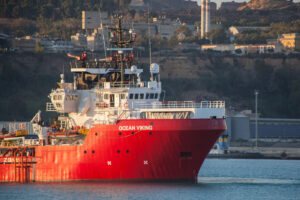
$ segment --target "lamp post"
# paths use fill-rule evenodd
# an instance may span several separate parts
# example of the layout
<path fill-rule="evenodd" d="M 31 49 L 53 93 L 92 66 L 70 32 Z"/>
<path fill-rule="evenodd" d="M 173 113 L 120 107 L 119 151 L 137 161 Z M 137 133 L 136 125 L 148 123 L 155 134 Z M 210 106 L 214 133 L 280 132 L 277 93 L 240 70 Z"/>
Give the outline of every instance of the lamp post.
<path fill-rule="evenodd" d="M 258 90 L 255 90 L 254 95 L 255 93 L 255 123 L 256 121 L 255 126 L 256 142 L 256 149 L 258 146 L 258 105 L 257 101 L 258 95 L 259 94 Z"/>

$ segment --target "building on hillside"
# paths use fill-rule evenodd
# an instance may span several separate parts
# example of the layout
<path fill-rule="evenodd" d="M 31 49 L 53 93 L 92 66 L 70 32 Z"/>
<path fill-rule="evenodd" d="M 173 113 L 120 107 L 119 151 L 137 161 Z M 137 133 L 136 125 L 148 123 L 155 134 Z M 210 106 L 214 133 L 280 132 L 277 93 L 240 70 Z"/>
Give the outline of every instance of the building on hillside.
<path fill-rule="evenodd" d="M 96 11 L 82 11 L 82 29 L 89 31 L 89 30 L 93 31 L 93 30 L 98 28 L 101 27 L 101 21 L 100 19 L 102 18 L 102 23 L 104 26 L 110 24 L 110 20 L 107 12 L 101 12 L 101 18 L 100 17 L 100 12 Z"/>
<path fill-rule="evenodd" d="M 174 31 L 181 25 L 178 23 L 171 23 L 173 22 L 168 23 L 162 22 L 164 23 L 158 24 L 158 34 L 159 34 L 161 38 L 168 39 L 169 39 L 174 35 Z"/>
<path fill-rule="evenodd" d="M 184 1 L 184 5 L 185 9 L 189 11 L 192 10 L 196 9 L 200 11 L 201 11 L 201 8 L 196 1 L 189 0 L 185 0 L 187 1 Z"/>
<path fill-rule="evenodd" d="M 234 11 L 238 9 L 240 7 L 246 4 L 246 2 L 241 2 L 243 3 L 233 1 L 231 2 L 222 2 L 220 6 L 219 11 Z"/>
<path fill-rule="evenodd" d="M 209 4 L 211 15 L 215 15 L 215 14 L 217 10 L 217 4 L 214 2 L 210 2 Z"/>
<path fill-rule="evenodd" d="M 26 37 L 18 38 L 14 38 L 12 41 L 12 48 L 19 50 L 17 51 L 22 51 L 33 52 L 35 49 L 37 42 L 40 42 L 40 39 L 34 38 L 33 38 L 30 36 L 24 36 Z"/>
<path fill-rule="evenodd" d="M 240 33 L 247 31 L 254 31 L 261 30 L 265 30 L 269 27 L 246 27 L 236 26 L 232 26 L 228 28 L 230 35 L 234 36 Z"/>
<path fill-rule="evenodd" d="M 71 36 L 71 41 L 74 46 L 83 50 L 84 49 L 86 49 L 87 45 L 87 38 L 85 34 L 80 33 L 76 33 L 76 34 Z"/>
<path fill-rule="evenodd" d="M 74 46 L 79 50 L 100 51 L 104 50 L 103 43 L 103 35 L 101 34 L 107 35 L 107 31 L 104 27 L 109 25 L 110 23 L 110 19 L 107 12 L 101 12 L 101 17 L 100 16 L 100 12 L 96 11 L 82 11 L 82 27 L 85 31 L 85 33 L 75 33 L 77 34 L 71 36 L 71 41 Z M 104 37 L 105 41 L 108 39 Z M 102 17 L 102 25 L 101 23 L 101 19 Z"/>
<path fill-rule="evenodd" d="M 54 39 L 52 40 L 50 45 L 42 45 L 42 42 L 41 44 L 45 49 L 46 51 L 50 53 L 67 52 L 74 51 L 74 45 L 70 42 L 72 41 L 68 41 L 61 39 Z"/>
<path fill-rule="evenodd" d="M 276 53 L 281 53 L 282 51 L 281 47 L 280 45 L 272 44 L 260 44 L 256 45 L 235 45 L 235 52 L 238 52 L 240 49 L 240 54 L 258 53 L 259 54 Z"/>
<path fill-rule="evenodd" d="M 210 50 L 224 52 L 230 52 L 234 54 L 245 55 L 243 54 L 256 53 L 260 54 L 273 53 L 281 53 L 282 51 L 281 46 L 277 44 L 269 44 L 249 45 L 245 45 L 225 44 L 217 44 L 211 45 L 203 45 L 201 46 L 201 50 L 204 51 Z"/>
<path fill-rule="evenodd" d="M 165 39 L 169 39 L 173 36 L 176 29 L 180 26 L 181 26 L 181 22 L 179 20 L 175 20 L 173 21 L 169 18 L 164 17 L 166 16 L 161 17 L 161 18 L 154 22 L 157 28 L 157 34 L 161 36 L 160 37 Z"/>
<path fill-rule="evenodd" d="M 143 35 L 148 37 L 149 35 L 149 27 L 150 29 L 150 34 L 151 36 L 155 36 L 157 33 L 157 29 L 156 24 L 152 23 L 151 22 L 148 26 L 148 23 L 147 22 L 139 21 L 140 22 L 136 22 L 131 25 L 130 23 L 130 25 L 138 35 Z M 129 24 L 128 22 L 125 23 Z"/>
<path fill-rule="evenodd" d="M 201 45 L 201 50 L 204 51 L 210 50 L 224 52 L 233 52 L 235 49 L 235 45 L 233 44 L 211 44 L 207 45 Z"/>
<path fill-rule="evenodd" d="M 147 7 L 145 3 L 144 4 L 144 0 L 131 0 L 130 5 L 129 3 L 129 8 L 137 10 L 147 10 Z"/>
<path fill-rule="evenodd" d="M 284 50 L 289 51 L 300 51 L 300 34 L 298 33 L 291 33 L 287 34 L 282 34 L 280 38 L 279 37 L 279 41 L 282 45 L 284 49 Z"/>
<path fill-rule="evenodd" d="M 86 37 L 87 47 L 87 49 L 93 52 L 94 51 L 104 51 L 103 37 L 102 33 L 102 30 L 100 29 L 95 29 L 94 32 Z M 104 35 L 106 32 L 103 33 Z M 108 35 L 107 33 L 106 35 Z"/>
<path fill-rule="evenodd" d="M 247 27 L 235 26 L 231 26 L 230 28 L 229 26 L 228 32 L 229 38 L 230 36 L 230 41 L 233 42 L 235 38 L 235 36 L 241 33 L 248 31 L 262 31 L 267 29 L 270 27 Z"/>

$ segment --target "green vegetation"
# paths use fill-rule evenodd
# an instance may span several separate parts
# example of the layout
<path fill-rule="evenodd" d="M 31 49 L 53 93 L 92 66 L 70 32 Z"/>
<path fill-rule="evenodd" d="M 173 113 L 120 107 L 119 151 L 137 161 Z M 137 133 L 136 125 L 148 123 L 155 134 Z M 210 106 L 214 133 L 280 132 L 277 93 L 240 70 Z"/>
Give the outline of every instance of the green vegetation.
<path fill-rule="evenodd" d="M 190 30 L 187 26 L 181 25 L 183 26 L 179 26 L 174 32 L 175 35 L 179 35 L 177 34 L 182 33 L 187 37 L 190 37 L 192 34 Z"/>
<path fill-rule="evenodd" d="M 173 78 L 163 79 L 164 89 L 168 91 L 166 99 L 175 100 L 190 100 L 191 98 L 189 91 L 200 91 L 192 100 L 211 100 L 222 99 L 226 100 L 227 109 L 233 109 L 237 111 L 245 109 L 254 109 L 254 90 L 259 90 L 259 111 L 263 117 L 296 118 L 300 118 L 300 70 L 297 66 L 300 60 L 296 58 L 266 58 L 260 57 L 254 59 L 249 57 L 241 57 L 237 58 L 229 56 L 217 56 L 213 54 L 206 54 L 200 59 L 204 62 L 208 56 L 209 64 L 197 72 L 200 77 L 196 79 L 178 78 Z M 196 69 L 198 65 L 191 67 Z M 267 63 L 272 61 L 272 65 Z M 189 56 L 190 60 L 193 54 Z"/>
<path fill-rule="evenodd" d="M 217 44 L 227 43 L 229 42 L 227 36 L 226 38 L 226 33 L 224 28 L 218 28 L 214 30 L 212 30 L 208 33 L 208 37 L 212 43 Z"/>
<path fill-rule="evenodd" d="M 41 17 L 55 21 L 59 19 L 66 18 L 75 18 L 80 19 L 82 10 L 98 10 L 101 3 L 101 8 L 106 11 L 112 12 L 117 9 L 120 9 L 129 4 L 131 0 L 101 0 L 103 1 L 95 0 L 59 0 L 61 1 L 53 0 L 24 0 L 20 1 L 14 0 L 4 0 L 0 2 L 0 17 L 11 18 L 24 18 L 34 20 L 36 20 Z"/>
<path fill-rule="evenodd" d="M 167 91 L 165 100 L 214 100 L 221 99 L 226 100 L 227 109 L 241 110 L 254 108 L 254 90 L 259 89 L 259 109 L 263 117 L 300 118 L 300 70 L 298 67 L 300 62 L 299 58 L 292 58 L 284 57 L 278 58 L 266 57 L 268 58 L 260 57 L 253 58 L 247 57 L 238 57 L 210 54 L 200 54 L 196 52 L 180 53 L 180 58 L 185 55 L 187 60 L 183 62 L 188 64 L 188 69 L 193 71 L 197 78 L 176 78 L 171 74 L 180 68 L 182 63 L 167 65 L 169 59 L 178 57 L 179 54 L 174 53 L 162 53 L 160 63 L 162 74 L 163 88 Z M 59 54 L 28 54 L 4 54 L 0 55 L 0 59 L 3 61 L 0 65 L 0 120 L 29 120 L 39 108 L 45 110 L 45 103 L 50 100 L 47 97 L 49 93 L 59 79 L 59 75 L 62 71 L 62 65 L 68 66 L 68 58 Z M 145 71 L 148 71 L 148 65 L 140 61 L 139 66 L 145 66 Z M 66 74 L 67 81 L 72 81 L 70 74 Z M 170 74 L 166 80 L 165 74 Z M 147 57 L 144 61 L 148 62 Z M 183 72 L 180 72 L 184 76 Z"/>
<path fill-rule="evenodd" d="M 10 34 L 13 33 L 18 36 L 23 36 L 27 34 L 33 34 L 37 31 L 41 35 L 47 35 L 55 37 L 60 37 L 66 39 L 70 39 L 70 36 L 80 29 L 81 25 L 81 15 L 82 10 L 99 10 L 100 5 L 103 10 L 111 13 L 116 10 L 121 9 L 130 3 L 130 0 L 102 0 L 100 4 L 98 0 L 63 0 L 59 1 L 53 0 L 24 0 L 20 1 L 12 0 L 4 0 L 0 2 L 0 17 L 1 29 L 5 32 Z"/>
<path fill-rule="evenodd" d="M 49 100 L 47 97 L 51 88 L 55 87 L 60 71 L 58 67 L 49 73 L 45 73 L 49 67 L 49 61 L 47 64 L 47 60 L 43 60 L 48 56 L 43 56 L 39 54 L 33 54 L 30 53 L 26 54 L 4 54 L 0 55 L 0 75 L 0 121 L 26 120 L 30 120 L 40 108 L 43 112 L 45 109 L 45 103 Z M 61 60 L 61 56 L 55 55 L 54 60 Z M 27 60 L 24 62 L 24 58 Z"/>
<path fill-rule="evenodd" d="M 280 23 L 271 23 L 269 27 L 264 30 L 257 30 L 245 31 L 237 35 L 235 39 L 234 43 L 241 44 L 263 44 L 267 43 L 266 39 L 274 39 L 278 38 L 279 35 L 286 33 L 300 33 L 300 20 L 296 20 L 288 23 L 278 22 Z"/>

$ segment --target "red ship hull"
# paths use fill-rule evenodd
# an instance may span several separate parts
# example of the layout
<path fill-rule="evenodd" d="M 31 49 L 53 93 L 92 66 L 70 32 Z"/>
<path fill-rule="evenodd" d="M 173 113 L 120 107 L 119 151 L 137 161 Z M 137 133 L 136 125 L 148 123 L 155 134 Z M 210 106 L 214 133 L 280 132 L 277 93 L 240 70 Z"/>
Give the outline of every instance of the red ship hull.
<path fill-rule="evenodd" d="M 158 119 L 154 120 L 146 119 L 140 119 L 138 120 L 122 120 L 115 124 L 111 125 L 96 125 L 91 129 L 85 140 L 83 145 L 37 146 L 28 147 L 34 151 L 34 154 L 16 158 L 13 155 L 9 156 L 0 157 L 0 182 L 49 181 L 91 180 L 134 179 L 150 180 L 171 179 L 195 179 L 204 160 L 214 143 L 226 128 L 225 119 Z M 15 147 L 1 147 L 6 149 Z"/>

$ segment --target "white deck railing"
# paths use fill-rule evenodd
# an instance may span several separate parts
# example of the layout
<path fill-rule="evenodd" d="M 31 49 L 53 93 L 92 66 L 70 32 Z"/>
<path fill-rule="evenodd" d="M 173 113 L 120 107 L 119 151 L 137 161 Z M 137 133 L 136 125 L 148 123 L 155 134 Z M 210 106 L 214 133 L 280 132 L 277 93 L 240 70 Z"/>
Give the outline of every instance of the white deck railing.
<path fill-rule="evenodd" d="M 223 101 L 204 101 L 200 102 L 190 101 L 168 101 L 164 102 L 132 102 L 132 108 L 147 109 L 162 109 L 181 108 L 225 108 L 225 102 Z"/>

